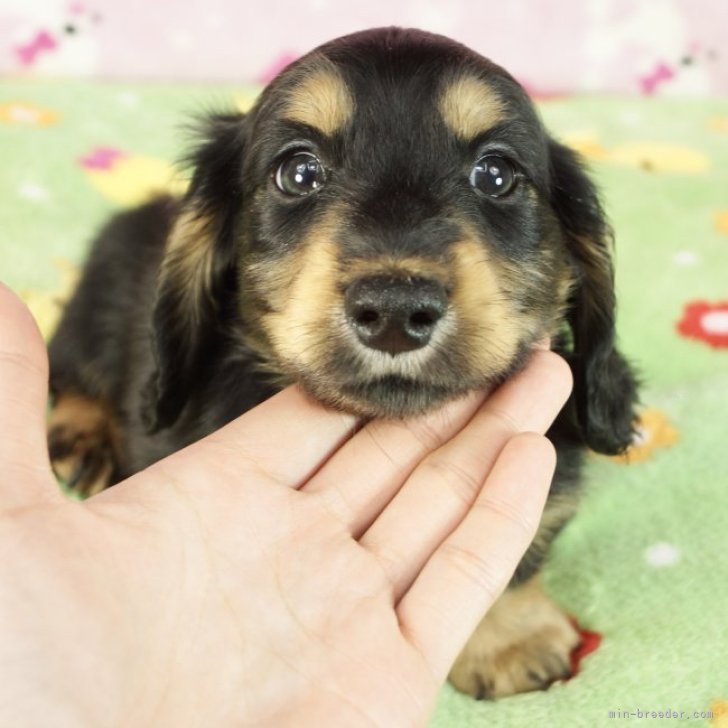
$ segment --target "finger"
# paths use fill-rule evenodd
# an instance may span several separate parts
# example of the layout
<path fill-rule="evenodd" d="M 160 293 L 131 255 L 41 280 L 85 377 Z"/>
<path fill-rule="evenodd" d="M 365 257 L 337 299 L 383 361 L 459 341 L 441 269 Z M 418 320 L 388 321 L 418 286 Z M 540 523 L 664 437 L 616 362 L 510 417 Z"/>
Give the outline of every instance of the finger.
<path fill-rule="evenodd" d="M 330 510 L 334 511 L 356 538 L 376 518 L 424 456 L 441 445 L 465 426 L 484 399 L 484 392 L 470 394 L 428 415 L 404 421 L 376 420 L 370 422 L 350 440 L 336 454 L 302 489 L 306 492 L 319 494 Z"/>
<path fill-rule="evenodd" d="M 290 386 L 201 441 L 185 450 L 185 456 L 174 460 L 180 466 L 188 457 L 214 463 L 216 467 L 240 470 L 247 466 L 274 481 L 289 487 L 298 488 L 309 479 L 319 468 L 353 433 L 357 424 L 356 417 L 326 407 L 310 398 L 298 386 Z"/>
<path fill-rule="evenodd" d="M 512 438 L 502 451 L 481 493 L 463 521 L 435 552 L 399 603 L 397 610 L 403 632 L 428 662 L 435 676 L 444 679 L 458 654 L 484 615 L 503 591 L 536 532 L 555 467 L 556 457 L 553 446 L 545 437 L 531 433 L 523 433 Z"/>
<path fill-rule="evenodd" d="M 534 354 L 527 367 L 493 393 L 463 431 L 425 459 L 362 538 L 359 543 L 376 556 L 390 579 L 396 600 L 407 589 L 426 561 L 441 542 L 460 522 L 478 495 L 502 448 L 516 433 L 528 431 L 542 433 L 548 429 L 567 399 L 571 388 L 570 368 L 562 358 L 550 352 L 541 351 Z"/>
<path fill-rule="evenodd" d="M 45 424 L 45 414 L 48 390 L 48 363 L 46 349 L 36 323 L 30 311 L 10 289 L 0 282 L 0 507 L 6 509 L 24 506 L 40 498 L 60 497 L 51 474 L 47 451 Z"/>

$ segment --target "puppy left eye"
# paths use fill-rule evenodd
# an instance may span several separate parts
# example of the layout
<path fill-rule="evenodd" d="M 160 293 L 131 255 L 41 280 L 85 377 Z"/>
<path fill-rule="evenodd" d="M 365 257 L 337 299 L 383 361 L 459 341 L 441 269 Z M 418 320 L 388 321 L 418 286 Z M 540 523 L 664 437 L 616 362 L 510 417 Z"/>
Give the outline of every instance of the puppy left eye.
<path fill-rule="evenodd" d="M 492 155 L 487 155 L 478 160 L 471 172 L 469 180 L 472 187 L 478 191 L 488 196 L 497 198 L 502 197 L 512 192 L 516 185 L 518 178 L 518 174 L 512 163 L 503 157 Z"/>
<path fill-rule="evenodd" d="M 315 155 L 309 152 L 297 152 L 282 162 L 277 169 L 275 176 L 275 183 L 279 190 L 290 196 L 305 196 L 319 189 L 326 182 L 326 174 L 322 163 Z"/>

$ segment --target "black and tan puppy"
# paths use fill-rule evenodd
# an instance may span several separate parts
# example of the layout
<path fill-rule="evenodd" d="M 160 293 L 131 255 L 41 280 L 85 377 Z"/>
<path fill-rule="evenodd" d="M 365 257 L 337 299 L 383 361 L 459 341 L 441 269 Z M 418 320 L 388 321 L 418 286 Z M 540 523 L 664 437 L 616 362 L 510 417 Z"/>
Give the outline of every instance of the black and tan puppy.
<path fill-rule="evenodd" d="M 540 532 L 504 596 L 485 619 L 453 668 L 451 679 L 458 688 L 481 698 L 540 688 L 568 672 L 568 656 L 579 639 L 566 617 L 538 588 L 537 576 L 547 545 L 575 510 L 581 459 L 586 446 L 605 454 L 623 451 L 632 437 L 634 379 L 614 344 L 615 305 L 609 231 L 594 188 L 573 152 L 549 138 L 523 89 L 504 70 L 451 40 L 421 32 L 391 28 L 358 33 L 324 45 L 289 67 L 267 87 L 250 113 L 209 117 L 192 160 L 194 175 L 183 200 L 160 199 L 114 218 L 97 239 L 81 283 L 50 346 L 54 409 L 48 435 L 54 465 L 80 492 L 94 492 L 211 432 L 290 382 L 298 381 L 320 401 L 369 417 L 406 417 L 428 410 L 471 389 L 497 384 L 522 366 L 534 344 L 548 334 L 573 368 L 576 389 L 550 434 L 559 451 L 559 465 Z"/>

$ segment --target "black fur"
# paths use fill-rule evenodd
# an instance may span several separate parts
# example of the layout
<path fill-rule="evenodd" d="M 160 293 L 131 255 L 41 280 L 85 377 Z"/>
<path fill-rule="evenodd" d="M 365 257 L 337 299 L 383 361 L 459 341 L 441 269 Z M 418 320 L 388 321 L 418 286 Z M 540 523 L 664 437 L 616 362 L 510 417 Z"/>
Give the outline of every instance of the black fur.
<path fill-rule="evenodd" d="M 573 336 L 573 351 L 569 357 L 574 376 L 574 395 L 579 422 L 586 444 L 599 453 L 616 454 L 624 451 L 632 440 L 637 384 L 631 369 L 616 349 L 615 338 L 616 304 L 612 258 L 613 236 L 602 209 L 595 186 L 588 177 L 576 152 L 554 141 L 550 141 L 552 205 L 564 228 L 579 279 L 568 316 Z"/>
<path fill-rule="evenodd" d="M 210 364 L 224 355 L 220 323 L 227 318 L 224 314 L 225 303 L 234 299 L 236 285 L 235 276 L 238 218 L 242 200 L 242 167 L 244 155 L 245 127 L 239 115 L 213 115 L 202 124 L 199 133 L 203 140 L 187 160 L 194 170 L 189 190 L 182 204 L 182 209 L 201 219 L 209 217 L 211 229 L 208 234 L 215 240 L 214 268 L 212 272 L 212 287 L 200 301 L 197 321 L 193 323 L 184 314 L 180 297 L 184 293 L 173 279 L 162 278 L 158 289 L 152 318 L 155 336 L 156 374 L 147 385 L 146 398 L 149 403 L 144 412 L 144 419 L 151 434 L 169 426 L 177 420 L 186 402 L 186 393 L 213 373 Z"/>

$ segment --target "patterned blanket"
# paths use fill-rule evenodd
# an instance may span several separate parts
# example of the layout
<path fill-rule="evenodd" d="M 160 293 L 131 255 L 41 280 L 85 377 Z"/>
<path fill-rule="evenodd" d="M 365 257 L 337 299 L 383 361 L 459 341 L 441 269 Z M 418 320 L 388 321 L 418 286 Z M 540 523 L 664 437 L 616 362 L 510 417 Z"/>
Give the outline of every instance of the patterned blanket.
<path fill-rule="evenodd" d="M 728 210 L 728 101 L 624 100 L 601 98 L 549 99 L 541 102 L 540 109 L 551 131 L 586 155 L 597 174 L 616 231 L 620 346 L 640 370 L 644 382 L 642 419 L 638 437 L 626 458 L 591 457 L 584 507 L 557 540 L 546 569 L 547 589 L 578 621 L 585 634 L 576 676 L 545 691 L 490 703 L 476 703 L 445 687 L 432 725 L 440 728 L 455 726 L 597 726 L 667 720 L 669 725 L 728 727 L 728 455 Z M 22 294 L 48 336 L 76 278 L 91 236 L 111 211 L 140 201 L 154 191 L 183 189 L 173 164 L 184 147 L 184 115 L 208 107 L 249 106 L 256 89 L 5 82 L 0 89 L 0 277 Z"/>

